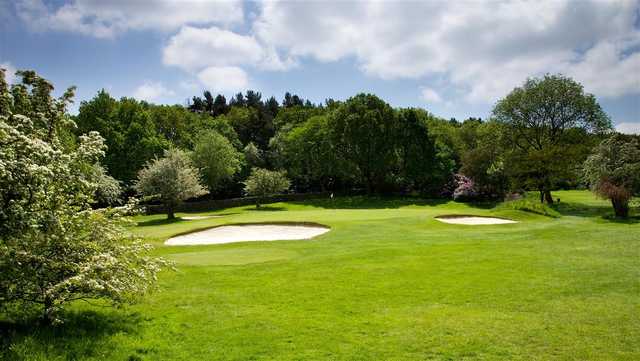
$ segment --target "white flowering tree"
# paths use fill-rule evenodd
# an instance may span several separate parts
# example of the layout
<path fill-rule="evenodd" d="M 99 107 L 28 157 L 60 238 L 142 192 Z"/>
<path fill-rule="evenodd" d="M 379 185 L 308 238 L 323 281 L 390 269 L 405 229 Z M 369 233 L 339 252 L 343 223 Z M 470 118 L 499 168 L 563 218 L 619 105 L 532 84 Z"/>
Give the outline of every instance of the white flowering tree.
<path fill-rule="evenodd" d="M 70 301 L 102 298 L 118 303 L 133 301 L 151 288 L 164 261 L 148 257 L 149 247 L 126 233 L 123 227 L 124 218 L 121 211 L 109 210 L 94 211 L 91 207 L 98 187 L 95 170 L 105 150 L 103 140 L 96 131 L 80 137 L 74 150 L 65 149 L 60 139 L 70 134 L 68 128 L 73 125 L 64 109 L 73 97 L 73 89 L 68 89 L 61 98 L 52 98 L 53 86 L 33 71 L 17 72 L 22 82 L 9 87 L 5 80 L 4 70 L 0 70 L 0 308 L 32 309 L 18 306 L 35 305 L 40 307 L 43 320 L 48 323 L 60 320 L 60 310 Z"/>
<path fill-rule="evenodd" d="M 175 219 L 175 210 L 181 202 L 187 199 L 196 197 L 208 193 L 200 183 L 198 170 L 194 167 L 190 158 L 186 152 L 176 149 L 172 149 L 165 152 L 164 158 L 157 158 L 152 161 L 147 163 L 143 169 L 139 171 L 137 183 L 135 185 L 136 190 L 141 194 L 147 197 L 157 199 L 161 201 L 167 213 L 168 219 Z"/>
<path fill-rule="evenodd" d="M 290 186 L 290 182 L 283 171 L 272 171 L 265 169 L 257 168 L 253 168 L 250 175 L 244 183 L 244 190 L 247 195 L 256 197 L 256 208 L 260 208 L 261 203 L 264 198 L 287 190 Z"/>

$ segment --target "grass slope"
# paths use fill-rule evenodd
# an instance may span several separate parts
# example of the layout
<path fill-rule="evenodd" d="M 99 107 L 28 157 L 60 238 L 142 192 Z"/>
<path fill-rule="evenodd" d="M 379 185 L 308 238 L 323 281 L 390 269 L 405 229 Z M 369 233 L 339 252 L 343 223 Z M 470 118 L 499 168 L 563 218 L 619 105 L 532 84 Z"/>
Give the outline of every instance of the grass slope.
<path fill-rule="evenodd" d="M 609 205 L 584 191 L 565 191 L 553 193 L 562 200 L 549 217 L 503 205 L 470 206 L 451 202 L 355 198 L 274 204 L 260 212 L 245 206 L 206 214 L 227 214 L 222 218 L 168 222 L 160 216 L 139 217 L 135 231 L 157 245 L 157 253 L 177 261 L 178 271 L 164 273 L 160 280 L 160 291 L 146 297 L 142 303 L 120 310 L 77 304 L 67 315 L 69 322 L 55 330 L 4 324 L 4 357 L 11 360 L 422 360 L 640 360 L 640 223 L 636 220 L 618 222 L 602 217 L 611 212 Z M 173 235 L 230 222 L 305 221 L 327 224 L 333 230 L 312 241 L 255 242 L 206 246 L 165 247 L 161 242 Z M 499 216 L 519 220 L 517 224 L 481 226 L 450 225 L 433 220 L 435 215 L 456 213 Z"/>

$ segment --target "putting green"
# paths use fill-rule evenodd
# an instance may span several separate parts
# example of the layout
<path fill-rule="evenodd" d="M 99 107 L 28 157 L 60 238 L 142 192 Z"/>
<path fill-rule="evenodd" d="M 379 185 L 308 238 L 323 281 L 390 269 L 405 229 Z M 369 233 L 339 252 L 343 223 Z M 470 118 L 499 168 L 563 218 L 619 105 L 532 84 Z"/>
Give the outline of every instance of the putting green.
<path fill-rule="evenodd" d="M 256 248 L 228 249 L 204 251 L 195 251 L 172 254 L 166 257 L 174 261 L 179 265 L 194 266 L 234 265 L 243 265 L 255 263 L 260 263 L 290 259 L 297 256 L 297 252 L 290 250 L 286 250 L 274 248 Z"/>

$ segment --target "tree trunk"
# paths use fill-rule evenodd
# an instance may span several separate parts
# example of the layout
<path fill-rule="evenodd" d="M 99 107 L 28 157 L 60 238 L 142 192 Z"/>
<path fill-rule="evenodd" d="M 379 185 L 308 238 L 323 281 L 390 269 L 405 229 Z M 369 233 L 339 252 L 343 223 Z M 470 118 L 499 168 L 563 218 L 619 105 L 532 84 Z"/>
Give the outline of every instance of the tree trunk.
<path fill-rule="evenodd" d="M 256 209 L 260 209 L 261 205 L 260 203 L 260 199 L 258 199 L 260 198 L 256 199 Z"/>
<path fill-rule="evenodd" d="M 629 213 L 629 208 L 628 201 L 626 200 L 615 199 L 611 199 L 612 205 L 614 209 L 615 215 L 616 217 L 623 218 L 627 218 Z"/>
<path fill-rule="evenodd" d="M 540 201 L 540 203 L 544 203 L 544 191 L 541 189 L 539 189 Z"/>
<path fill-rule="evenodd" d="M 553 198 L 551 194 L 550 190 L 545 190 L 544 193 L 544 198 L 547 204 L 553 204 L 554 202 Z"/>
<path fill-rule="evenodd" d="M 167 219 L 171 220 L 175 219 L 174 207 L 172 206 L 167 206 Z"/>
<path fill-rule="evenodd" d="M 44 297 L 43 312 L 43 316 L 42 321 L 43 325 L 48 326 L 52 324 L 51 311 L 53 305 L 53 301 L 50 297 L 46 296 Z"/>

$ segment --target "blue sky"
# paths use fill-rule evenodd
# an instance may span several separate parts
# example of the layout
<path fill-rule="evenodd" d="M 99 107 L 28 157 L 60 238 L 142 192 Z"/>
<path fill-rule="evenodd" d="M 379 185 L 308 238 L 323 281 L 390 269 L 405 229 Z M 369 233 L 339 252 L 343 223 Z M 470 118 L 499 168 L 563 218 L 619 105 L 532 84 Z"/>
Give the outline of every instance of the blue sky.
<path fill-rule="evenodd" d="M 229 95 L 245 89 L 254 89 L 281 99 L 287 90 L 319 103 L 326 98 L 343 99 L 362 91 L 376 93 L 394 106 L 419 106 L 445 118 L 488 117 L 494 102 L 528 77 L 551 73 L 563 73 L 581 82 L 587 91 L 593 93 L 620 129 L 629 132 L 640 132 L 640 1 L 581 1 L 481 2 L 475 1 L 437 2 L 292 1 L 267 3 L 149 0 L 67 0 L 61 1 L 17 0 L 0 4 L 0 64 L 7 69 L 34 69 L 53 82 L 60 91 L 70 85 L 77 85 L 77 104 L 94 96 L 99 89 L 106 88 L 113 96 L 132 96 L 158 103 L 181 103 L 207 89 Z"/>

